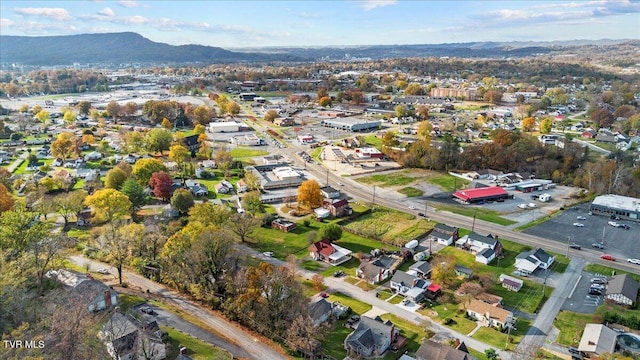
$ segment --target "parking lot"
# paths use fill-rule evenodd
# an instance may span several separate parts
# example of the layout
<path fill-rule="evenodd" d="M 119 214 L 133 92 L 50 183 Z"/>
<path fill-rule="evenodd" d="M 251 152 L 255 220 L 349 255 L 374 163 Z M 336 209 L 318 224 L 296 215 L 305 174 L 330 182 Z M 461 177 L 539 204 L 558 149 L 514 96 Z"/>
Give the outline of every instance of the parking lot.
<path fill-rule="evenodd" d="M 640 224 L 631 221 L 617 220 L 617 223 L 629 225 L 629 230 L 619 227 L 615 227 L 608 225 L 610 218 L 603 216 L 589 215 L 589 204 L 582 204 L 571 208 L 539 225 L 524 231 L 526 233 L 554 240 L 566 244 L 574 242 L 582 247 L 582 251 L 588 249 L 612 255 L 619 261 L 625 261 L 629 258 L 640 258 L 640 248 L 638 244 L 640 240 Z M 599 249 L 592 247 L 592 243 L 604 243 L 604 249 Z M 572 226 L 577 222 L 585 225 L 583 227 Z M 584 217 L 586 220 L 578 220 L 579 216 Z"/>
<path fill-rule="evenodd" d="M 595 277 L 601 277 L 605 274 L 596 274 L 587 272 L 583 272 L 577 284 L 574 285 L 574 289 L 570 297 L 566 299 L 561 309 L 579 313 L 594 313 L 599 305 L 601 305 L 604 301 L 604 295 L 589 295 L 589 289 L 591 285 L 591 279 Z"/>

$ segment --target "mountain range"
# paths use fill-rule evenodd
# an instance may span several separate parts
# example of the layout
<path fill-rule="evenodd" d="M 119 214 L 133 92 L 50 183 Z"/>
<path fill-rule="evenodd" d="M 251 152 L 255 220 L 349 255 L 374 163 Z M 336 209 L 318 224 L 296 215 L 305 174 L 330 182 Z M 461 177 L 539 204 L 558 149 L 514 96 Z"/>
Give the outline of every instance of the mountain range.
<path fill-rule="evenodd" d="M 47 66 L 79 64 L 110 64 L 114 65 L 135 63 L 154 64 L 164 64 L 252 62 L 264 62 L 281 61 L 285 62 L 312 61 L 321 59 L 338 60 L 349 58 L 368 58 L 373 59 L 411 57 L 439 57 L 488 58 L 523 57 L 554 52 L 560 49 L 569 50 L 584 46 L 608 46 L 638 40 L 601 40 L 597 41 L 581 40 L 562 42 L 481 42 L 411 45 L 397 45 L 310 47 L 304 48 L 294 47 L 245 48 L 232 51 L 217 47 L 198 45 L 182 45 L 176 46 L 152 41 L 136 33 L 124 32 L 120 33 L 109 33 L 38 37 L 16 36 L 0 36 L 0 62 L 4 64 L 16 64 L 32 66 Z"/>

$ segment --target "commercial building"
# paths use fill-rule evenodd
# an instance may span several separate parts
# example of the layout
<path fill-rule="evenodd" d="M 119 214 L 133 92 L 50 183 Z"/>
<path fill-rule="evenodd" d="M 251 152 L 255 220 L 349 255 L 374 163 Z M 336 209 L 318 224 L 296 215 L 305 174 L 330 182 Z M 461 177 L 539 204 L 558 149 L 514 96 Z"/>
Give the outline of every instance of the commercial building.
<path fill-rule="evenodd" d="M 209 123 L 209 131 L 212 133 L 236 132 L 240 131 L 241 124 L 233 121 L 228 121 L 226 122 L 213 122 Z"/>
<path fill-rule="evenodd" d="M 478 203 L 486 201 L 503 201 L 504 199 L 513 198 L 513 195 L 509 195 L 506 190 L 501 187 L 495 187 L 474 188 L 476 189 L 461 190 L 454 192 L 453 197 L 461 202 L 469 204 Z"/>
<path fill-rule="evenodd" d="M 368 120 L 359 118 L 349 117 L 345 117 L 343 118 L 325 119 L 321 121 L 321 125 L 325 127 L 335 128 L 341 130 L 346 130 L 354 132 L 368 131 L 378 129 L 381 125 L 381 121 L 377 120 Z"/>
<path fill-rule="evenodd" d="M 269 190 L 291 188 L 297 188 L 305 179 L 303 175 L 298 171 L 286 165 L 286 164 L 279 163 L 277 164 L 261 165 L 249 166 L 245 168 L 245 171 L 254 173 L 260 180 L 260 185 L 263 190 Z"/>
<path fill-rule="evenodd" d="M 591 214 L 598 215 L 610 216 L 614 215 L 619 217 L 622 219 L 627 219 L 636 221 L 640 221 L 640 199 L 618 195 L 610 194 L 598 196 L 594 199 L 590 207 Z"/>

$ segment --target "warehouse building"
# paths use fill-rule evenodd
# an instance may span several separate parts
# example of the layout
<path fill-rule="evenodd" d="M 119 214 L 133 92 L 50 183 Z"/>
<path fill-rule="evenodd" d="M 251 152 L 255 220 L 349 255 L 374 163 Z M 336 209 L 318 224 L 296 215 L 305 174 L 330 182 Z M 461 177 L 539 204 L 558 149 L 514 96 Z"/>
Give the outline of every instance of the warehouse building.
<path fill-rule="evenodd" d="M 325 119 L 321 121 L 321 125 L 325 127 L 335 128 L 335 129 L 352 131 L 353 132 L 357 132 L 375 130 L 379 129 L 381 125 L 381 121 L 377 120 L 371 120 L 371 121 L 359 118 L 349 117 L 345 117 L 343 118 Z"/>
<path fill-rule="evenodd" d="M 481 203 L 487 201 L 503 201 L 506 199 L 513 198 L 513 195 L 509 195 L 506 190 L 501 187 L 494 186 L 492 187 L 487 187 L 464 190 L 461 190 L 454 192 L 453 197 L 457 201 L 468 204 Z"/>
<path fill-rule="evenodd" d="M 613 216 L 617 216 L 623 219 L 627 219 L 636 221 L 640 221 L 640 199 L 618 195 L 609 194 L 599 196 L 594 199 L 590 207 L 590 212 L 595 215 Z"/>

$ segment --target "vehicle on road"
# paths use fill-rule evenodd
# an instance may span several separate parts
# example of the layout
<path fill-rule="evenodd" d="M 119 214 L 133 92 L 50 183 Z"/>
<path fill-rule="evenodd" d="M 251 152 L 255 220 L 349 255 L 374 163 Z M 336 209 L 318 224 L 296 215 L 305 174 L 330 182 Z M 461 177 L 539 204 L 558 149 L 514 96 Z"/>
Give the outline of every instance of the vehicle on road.
<path fill-rule="evenodd" d="M 413 210 L 415 210 L 415 207 L 413 206 L 409 206 L 408 209 Z"/>
<path fill-rule="evenodd" d="M 615 262 L 616 260 L 612 255 L 606 254 L 604 254 L 600 256 L 601 259 L 609 261 L 613 261 Z"/>
<path fill-rule="evenodd" d="M 266 257 L 273 257 L 273 252 L 263 252 L 263 255 Z"/>
<path fill-rule="evenodd" d="M 155 310 L 154 312 L 153 308 L 146 306 L 139 308 L 140 312 L 150 315 L 154 315 L 155 314 Z"/>
<path fill-rule="evenodd" d="M 634 259 L 631 258 L 627 259 L 627 262 L 632 263 L 638 265 L 640 265 L 640 259 Z"/>
<path fill-rule="evenodd" d="M 110 273 L 108 269 L 105 268 L 101 268 L 95 271 L 100 274 L 106 275 Z"/>
<path fill-rule="evenodd" d="M 403 305 L 408 305 L 410 302 L 410 300 L 408 299 L 404 299 L 402 302 Z"/>
<path fill-rule="evenodd" d="M 344 271 L 335 271 L 333 274 L 334 277 L 340 277 L 344 275 L 345 274 Z"/>
<path fill-rule="evenodd" d="M 522 209 L 526 209 L 527 208 L 527 204 L 522 203 L 524 204 L 520 204 L 519 203 L 518 208 Z"/>
<path fill-rule="evenodd" d="M 580 245 L 575 243 L 571 243 L 569 246 L 570 248 L 578 250 L 581 250 L 581 246 Z"/>
<path fill-rule="evenodd" d="M 419 212 L 418 215 L 418 216 L 425 217 L 427 216 L 423 213 Z"/>
<path fill-rule="evenodd" d="M 344 185 L 342 182 L 338 182 L 337 185 L 341 186 L 345 186 Z"/>
<path fill-rule="evenodd" d="M 575 222 L 573 224 L 574 227 L 584 227 L 584 224 L 583 223 Z"/>
<path fill-rule="evenodd" d="M 609 220 L 608 225 L 615 227 L 622 227 L 621 224 L 618 223 L 614 221 L 610 221 Z"/>
<path fill-rule="evenodd" d="M 528 206 L 530 208 L 536 208 L 537 206 L 537 204 L 533 203 L 529 203 Z"/>
<path fill-rule="evenodd" d="M 591 246 L 595 248 L 602 249 L 604 249 L 605 248 L 603 244 L 601 243 L 593 243 Z"/>
<path fill-rule="evenodd" d="M 586 217 L 582 216 L 577 216 L 577 218 L 575 219 L 580 220 L 586 220 Z"/>

